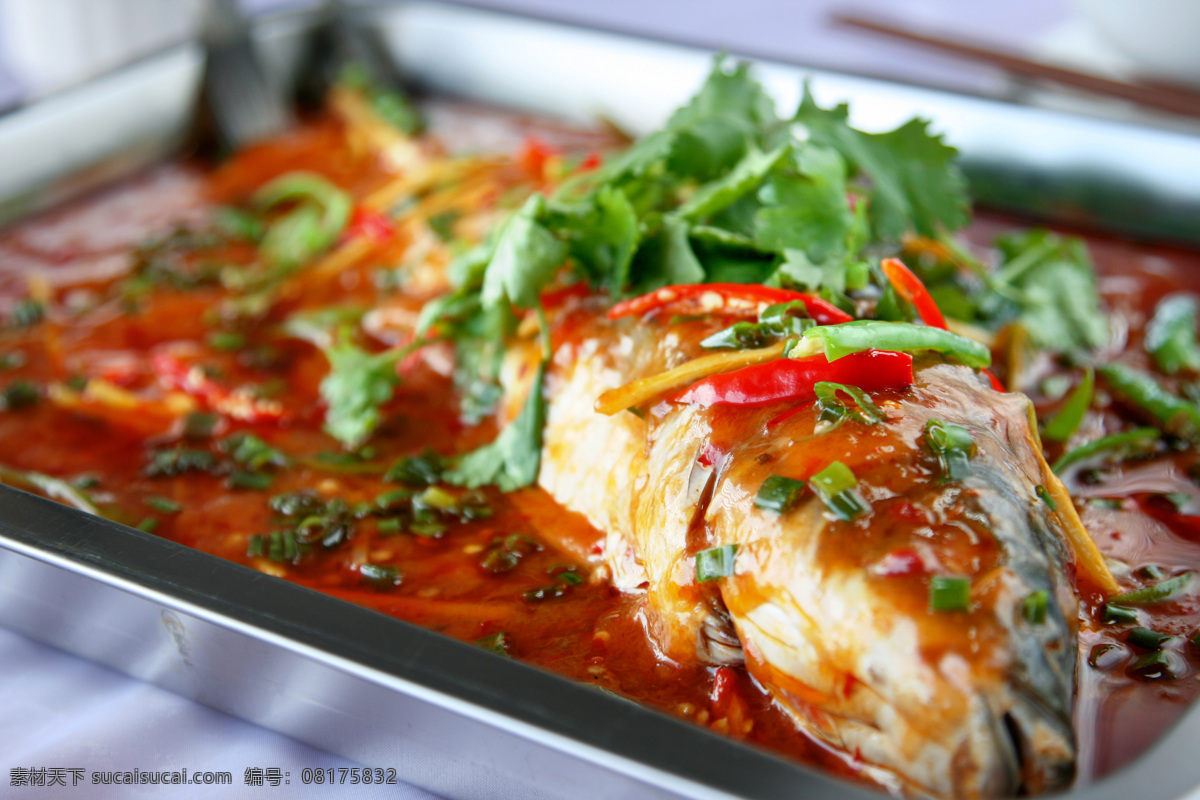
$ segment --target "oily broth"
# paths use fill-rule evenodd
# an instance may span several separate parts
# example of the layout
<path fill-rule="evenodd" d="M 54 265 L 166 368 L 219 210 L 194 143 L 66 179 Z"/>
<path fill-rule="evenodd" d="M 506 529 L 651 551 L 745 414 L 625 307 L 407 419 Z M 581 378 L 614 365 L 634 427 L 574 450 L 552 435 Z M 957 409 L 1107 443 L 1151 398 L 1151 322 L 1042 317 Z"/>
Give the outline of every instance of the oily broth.
<path fill-rule="evenodd" d="M 856 764 L 805 737 L 745 670 L 674 663 L 663 658 L 643 634 L 635 597 L 618 592 L 604 581 L 601 534 L 535 487 L 506 495 L 484 491 L 493 516 L 456 525 L 439 538 L 388 535 L 367 522 L 345 548 L 317 552 L 299 564 L 277 569 L 247 555 L 247 534 L 269 530 L 273 519 L 262 492 L 229 489 L 222 478 L 203 474 L 153 479 L 142 473 L 147 448 L 178 440 L 178 430 L 137 430 L 88 416 L 60 411 L 45 402 L 19 413 L 0 414 L 0 445 L 6 465 L 66 477 L 103 474 L 96 497 L 108 507 L 131 510 L 126 521 L 135 525 L 147 495 L 168 495 L 184 508 L 160 519 L 157 534 L 470 642 L 505 633 L 512 656 L 846 775 L 859 775 Z M 174 224 L 201 220 L 212 203 L 236 202 L 274 175 L 299 168 L 319 171 L 359 196 L 381 185 L 371 161 L 346 152 L 336 123 L 318 119 L 277 141 L 246 151 L 213 172 L 192 164 L 170 165 L 0 234 L 0 311 L 26 295 L 35 274 L 60 307 L 84 307 L 130 266 L 130 248 Z M 1187 639 L 1200 624 L 1200 608 L 1188 600 L 1154 611 L 1155 627 L 1179 636 L 1168 648 L 1177 658 L 1181 676 L 1171 682 L 1130 676 L 1127 661 L 1105 670 L 1090 668 L 1087 658 L 1099 645 L 1128 646 L 1101 619 L 1098 603 L 1084 598 L 1076 721 L 1080 744 L 1079 773 L 1086 778 L 1100 777 L 1139 755 L 1200 692 L 1200 677 Z M 201 346 L 209 328 L 205 314 L 222 298 L 220 289 L 203 288 L 186 292 L 155 290 L 135 315 L 110 302 L 51 319 L 43 336 L 22 338 L 24 365 L 0 374 L 3 383 L 18 377 L 44 384 L 101 363 L 131 391 L 154 381 L 133 354 L 170 343 Z M 1200 518 L 1157 506 L 1155 496 L 1181 491 L 1200 496 L 1188 474 L 1194 454 L 1181 452 L 1150 469 L 1137 467 L 1069 488 L 1084 501 L 1083 518 L 1105 552 L 1137 567 L 1152 564 L 1172 570 L 1200 569 Z M 1141 331 L 1159 298 L 1173 291 L 1200 290 L 1200 253 L 1091 236 L 1103 293 L 1115 312 L 1121 348 L 1140 349 Z M 425 364 L 409 372 L 372 443 L 384 464 L 427 447 L 443 453 L 464 451 L 493 438 L 493 426 L 464 427 L 455 410 L 450 379 Z M 323 432 L 318 386 L 327 368 L 324 356 L 311 346 L 267 335 L 276 357 L 269 366 L 243 363 L 233 356 L 213 356 L 223 374 L 239 380 L 281 379 L 287 386 L 288 425 L 269 431 L 270 443 L 289 454 L 314 455 L 332 446 Z M 279 476 L 269 493 L 308 488 L 352 502 L 368 501 L 390 487 L 376 475 L 337 473 L 301 466 Z M 607 135 L 520 120 L 504 148 L 529 131 L 581 153 L 612 142 Z M 480 567 L 497 540 L 514 533 L 527 534 L 539 546 L 501 576 Z M 349 272 L 323 291 L 343 301 L 368 302 L 375 296 L 369 267 Z M 403 581 L 388 590 L 363 585 L 356 568 L 364 559 L 402 564 Z M 561 598 L 531 603 L 525 594 L 546 586 L 566 566 L 586 578 Z M 968 234 L 980 246 L 1014 222 L 984 215 Z M 1119 423 L 1120 411 L 1109 408 L 1088 421 L 1099 429 Z M 1089 499 L 1123 498 L 1119 510 L 1089 504 Z M 284 300 L 280 313 L 314 299 L 298 296 Z M 1040 412 L 1055 407 L 1032 388 Z M 397 259 L 409 242 L 391 244 Z M 225 253 L 234 262 L 249 254 Z"/>

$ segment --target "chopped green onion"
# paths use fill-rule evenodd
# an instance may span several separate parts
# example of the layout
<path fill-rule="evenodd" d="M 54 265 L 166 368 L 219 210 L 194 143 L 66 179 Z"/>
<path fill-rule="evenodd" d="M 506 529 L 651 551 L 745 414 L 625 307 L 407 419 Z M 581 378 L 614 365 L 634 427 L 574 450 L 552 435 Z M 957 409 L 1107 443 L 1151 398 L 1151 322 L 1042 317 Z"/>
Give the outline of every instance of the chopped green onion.
<path fill-rule="evenodd" d="M 40 392 L 37 386 L 30 381 L 19 379 L 9 384 L 0 395 L 0 410 L 14 411 L 31 407 L 37 404 L 40 398 Z"/>
<path fill-rule="evenodd" d="M 390 467 L 384 477 L 385 482 L 402 483 L 417 486 L 428 486 L 440 482 L 445 468 L 445 460 L 437 453 L 431 449 L 427 449 L 419 455 L 404 457 Z"/>
<path fill-rule="evenodd" d="M 388 510 L 399 506 L 408 504 L 412 498 L 412 492 L 404 489 L 397 489 L 385 492 L 377 496 L 376 501 L 376 505 L 379 509 Z"/>
<path fill-rule="evenodd" d="M 839 324 L 814 327 L 804 332 L 801 345 L 789 354 L 794 356 L 811 355 L 812 343 L 822 345 L 827 359 L 833 361 L 851 354 L 872 349 L 907 352 L 922 351 L 940 352 L 974 368 L 985 368 L 991 364 L 991 352 L 982 344 L 942 329 L 905 323 L 859 320 Z"/>
<path fill-rule="evenodd" d="M 154 533 L 160 525 L 160 520 L 152 517 L 148 517 L 143 519 L 136 525 L 137 529 L 147 533 Z"/>
<path fill-rule="evenodd" d="M 175 448 L 153 451 L 150 456 L 150 462 L 143 471 L 147 477 L 157 477 L 162 476 L 173 477 L 189 471 L 212 472 L 216 466 L 216 457 L 211 453 L 206 451 L 176 447 Z"/>
<path fill-rule="evenodd" d="M 798 336 L 816 324 L 812 319 L 781 315 L 776 317 L 758 322 L 739 322 L 713 334 L 701 341 L 701 347 L 708 349 L 724 348 L 741 349 L 761 348 L 787 336 Z"/>
<path fill-rule="evenodd" d="M 1036 494 L 1051 511 L 1056 511 L 1058 507 L 1057 503 L 1044 485 L 1038 484 L 1035 488 Z"/>
<path fill-rule="evenodd" d="M 505 657 L 511 657 L 512 644 L 510 640 L 510 634 L 503 632 L 499 632 L 495 634 L 475 640 L 474 644 L 483 649 Z"/>
<path fill-rule="evenodd" d="M 269 488 L 273 479 L 272 475 L 264 473 L 257 473 L 241 471 L 239 470 L 231 473 L 227 480 L 227 485 L 231 488 L 246 489 L 250 490 L 263 491 Z"/>
<path fill-rule="evenodd" d="M 1171 636 L 1143 627 L 1132 628 L 1127 634 L 1126 639 L 1127 643 L 1146 650 L 1159 650 L 1165 642 L 1172 638 Z"/>
<path fill-rule="evenodd" d="M 26 299 L 17 303 L 10 311 L 12 323 L 16 328 L 28 328 L 41 321 L 45 316 L 45 304 L 32 299 Z"/>
<path fill-rule="evenodd" d="M 287 560 L 295 560 L 299 554 L 299 545 L 293 531 L 287 531 L 280 534 L 280 539 L 282 546 L 283 558 Z"/>
<path fill-rule="evenodd" d="M 397 518 L 386 518 L 378 521 L 377 528 L 380 534 L 387 535 L 397 534 L 403 530 L 403 523 L 401 519 Z"/>
<path fill-rule="evenodd" d="M 1153 428 L 1138 428 L 1133 430 L 1107 436 L 1080 446 L 1062 455 L 1050 468 L 1057 474 L 1061 474 L 1071 466 L 1100 457 L 1109 458 L 1150 455 L 1155 451 L 1160 434 L 1158 430 Z"/>
<path fill-rule="evenodd" d="M 241 333 L 226 331 L 212 331 L 207 338 L 208 343 L 213 349 L 226 352 L 239 350 L 244 348 L 246 343 L 246 337 Z"/>
<path fill-rule="evenodd" d="M 970 595 L 970 581 L 968 577 L 936 575 L 931 578 L 929 590 L 929 602 L 931 611 L 937 612 L 958 611 L 968 610 Z"/>
<path fill-rule="evenodd" d="M 1177 678 L 1178 674 L 1170 657 L 1165 651 L 1157 650 L 1142 654 L 1129 668 L 1130 673 L 1140 678 L 1171 680 Z"/>
<path fill-rule="evenodd" d="M 924 428 L 926 444 L 932 453 L 938 457 L 944 481 L 956 481 L 964 479 L 970 472 L 970 458 L 975 454 L 976 446 L 969 430 L 964 426 L 936 419 L 927 420 Z"/>
<path fill-rule="evenodd" d="M 267 466 L 280 467 L 286 467 L 290 465 L 291 461 L 288 456 L 259 438 L 249 433 L 241 432 L 232 435 L 223 440 L 220 445 L 222 450 L 230 455 L 234 461 L 245 466 L 250 472 L 255 472 Z"/>
<path fill-rule="evenodd" d="M 216 427 L 220 420 L 218 415 L 205 412 L 189 412 L 186 416 L 184 421 L 183 436 L 188 439 L 198 440 L 211 438 Z"/>
<path fill-rule="evenodd" d="M 806 486 L 805 482 L 777 475 L 769 475 L 761 485 L 754 502 L 755 507 L 766 510 L 770 510 L 782 514 L 790 510 L 796 503 Z"/>
<path fill-rule="evenodd" d="M 182 509 L 182 505 L 168 498 L 157 495 L 152 495 L 145 498 L 143 502 L 146 506 L 161 513 L 172 514 L 177 513 Z"/>
<path fill-rule="evenodd" d="M 371 563 L 364 563 L 359 568 L 360 579 L 365 583 L 379 589 L 389 588 L 399 585 L 402 581 L 402 576 L 396 566 Z"/>
<path fill-rule="evenodd" d="M 1040 589 L 1027 596 L 1022 603 L 1022 612 L 1026 621 L 1032 624 L 1039 625 L 1045 622 L 1047 614 L 1049 594 L 1047 590 Z"/>
<path fill-rule="evenodd" d="M 581 585 L 584 581 L 583 577 L 577 572 L 575 567 L 554 567 L 549 572 L 550 575 L 560 581 L 570 586 Z"/>
<path fill-rule="evenodd" d="M 1110 598 L 1112 602 L 1134 606 L 1149 606 L 1171 601 L 1183 594 L 1191 587 L 1195 577 L 1195 572 L 1189 571 L 1176 576 L 1142 588 Z"/>
<path fill-rule="evenodd" d="M 1174 374 L 1185 368 L 1193 371 L 1200 370 L 1200 348 L 1197 344 L 1197 302 L 1193 297 L 1177 294 L 1165 298 L 1158 303 L 1153 317 L 1145 331 L 1144 347 L 1153 358 L 1159 369 L 1168 374 Z"/>
<path fill-rule="evenodd" d="M 1124 649 L 1117 645 L 1109 643 L 1097 645 L 1090 650 L 1088 661 L 1089 665 L 1095 669 L 1106 672 L 1116 667 L 1125 657 L 1127 653 Z"/>
<path fill-rule="evenodd" d="M 1082 422 L 1091 404 L 1094 392 L 1094 370 L 1088 367 L 1080 384 L 1071 394 L 1059 410 L 1047 423 L 1042 432 L 1043 438 L 1056 442 L 1065 442 L 1072 436 Z"/>
<path fill-rule="evenodd" d="M 318 513 L 325 513 L 327 509 L 326 503 L 314 492 L 310 490 L 296 490 L 273 496 L 269 502 L 270 507 L 278 513 L 288 517 L 306 516 Z"/>
<path fill-rule="evenodd" d="M 881 423 L 884 418 L 881 410 L 862 389 L 849 385 L 823 381 L 815 383 L 814 388 L 820 413 L 818 420 L 819 433 L 826 433 L 836 428 L 849 418 L 870 425 Z M 851 411 L 837 396 L 839 392 L 849 395 L 858 407 L 858 411 Z"/>
<path fill-rule="evenodd" d="M 261 535 L 255 534 L 248 537 L 246 556 L 251 558 L 262 557 L 265 551 L 265 538 Z"/>
<path fill-rule="evenodd" d="M 445 533 L 448 528 L 445 524 L 434 521 L 414 521 L 409 526 L 408 530 L 415 535 L 427 538 L 439 538 Z"/>
<path fill-rule="evenodd" d="M 1102 366 L 1098 370 L 1114 393 L 1123 400 L 1136 406 L 1159 422 L 1165 431 L 1177 437 L 1200 443 L 1200 409 L 1191 403 L 1168 392 L 1148 373 L 1120 364 L 1114 363 Z"/>
<path fill-rule="evenodd" d="M 836 461 L 810 478 L 809 484 L 830 510 L 841 520 L 850 521 L 867 512 L 871 507 L 857 490 L 858 482 L 852 471 L 840 461 Z"/>
<path fill-rule="evenodd" d="M 418 508 L 422 506 L 443 511 L 452 511 L 457 509 L 458 501 L 456 497 L 443 489 L 431 485 L 414 498 L 414 505 Z"/>
<path fill-rule="evenodd" d="M 696 553 L 695 568 L 697 581 L 701 583 L 708 582 L 729 576 L 734 574 L 736 553 L 738 548 L 737 544 L 733 544 L 704 550 Z"/>
<path fill-rule="evenodd" d="M 1104 607 L 1104 622 L 1110 624 L 1124 624 L 1136 622 L 1138 618 L 1137 613 L 1135 609 L 1110 603 L 1106 603 Z"/>
<path fill-rule="evenodd" d="M 523 596 L 526 601 L 536 603 L 563 597 L 567 592 L 569 587 L 562 583 L 556 583 L 549 586 L 536 588 L 523 593 Z"/>

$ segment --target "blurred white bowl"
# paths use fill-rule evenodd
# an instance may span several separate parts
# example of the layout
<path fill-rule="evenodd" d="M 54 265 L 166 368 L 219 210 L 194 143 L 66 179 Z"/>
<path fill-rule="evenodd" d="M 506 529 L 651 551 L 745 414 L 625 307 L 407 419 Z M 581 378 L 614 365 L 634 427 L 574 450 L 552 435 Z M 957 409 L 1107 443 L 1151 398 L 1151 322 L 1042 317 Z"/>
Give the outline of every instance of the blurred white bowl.
<path fill-rule="evenodd" d="M 1136 62 L 1142 76 L 1200 86 L 1200 0 L 1071 0 L 1079 14 L 1088 21 L 1103 38 Z"/>

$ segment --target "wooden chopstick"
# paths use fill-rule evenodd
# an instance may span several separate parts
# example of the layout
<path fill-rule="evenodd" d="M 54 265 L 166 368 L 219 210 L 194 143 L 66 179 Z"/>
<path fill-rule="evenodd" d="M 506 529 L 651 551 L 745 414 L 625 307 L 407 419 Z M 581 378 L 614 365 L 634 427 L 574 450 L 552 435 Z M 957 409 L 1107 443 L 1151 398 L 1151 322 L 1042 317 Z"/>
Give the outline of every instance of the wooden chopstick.
<path fill-rule="evenodd" d="M 1019 57 L 976 44 L 967 44 L 941 36 L 918 32 L 902 26 L 852 13 L 833 13 L 832 20 L 839 24 L 884 35 L 971 60 L 996 66 L 1021 77 L 1045 80 L 1084 91 L 1133 102 L 1145 106 L 1177 114 L 1200 118 L 1200 93 L 1170 86 L 1135 83 L 1110 79 Z"/>

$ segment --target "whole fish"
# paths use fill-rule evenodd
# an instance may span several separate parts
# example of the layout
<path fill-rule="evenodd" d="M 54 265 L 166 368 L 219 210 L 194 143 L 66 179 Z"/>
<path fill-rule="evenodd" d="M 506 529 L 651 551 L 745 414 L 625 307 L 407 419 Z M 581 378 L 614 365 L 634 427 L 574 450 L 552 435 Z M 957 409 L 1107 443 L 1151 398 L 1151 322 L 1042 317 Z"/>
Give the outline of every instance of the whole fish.
<path fill-rule="evenodd" d="M 831 427 L 816 404 L 773 403 L 754 408 L 691 404 L 667 397 L 609 417 L 593 410 L 597 396 L 636 379 L 671 369 L 701 354 L 698 342 L 715 329 L 712 322 L 610 321 L 591 309 L 558 314 L 539 483 L 563 505 L 588 517 L 606 536 L 606 561 L 617 587 L 645 593 L 643 615 L 648 633 L 666 659 L 744 665 L 804 729 L 904 793 L 954 797 L 992 797 L 1062 788 L 1073 778 L 1075 746 L 1071 723 L 1079 600 L 1068 574 L 1078 517 L 1043 458 L 1026 397 L 994 391 L 982 374 L 937 356 L 916 359 L 913 386 L 872 396 L 883 418 L 872 424 L 861 417 Z M 851 469 L 867 510 L 851 520 L 840 519 L 811 491 L 785 512 L 756 506 L 756 494 L 771 475 L 806 481 L 835 461 Z M 966 475 L 950 481 L 926 438 L 930 420 L 965 427 L 974 446 Z M 705 583 L 697 580 L 696 553 L 735 544 L 732 574 Z M 970 596 L 962 609 L 936 610 L 930 586 L 939 575 L 967 581 Z"/>

